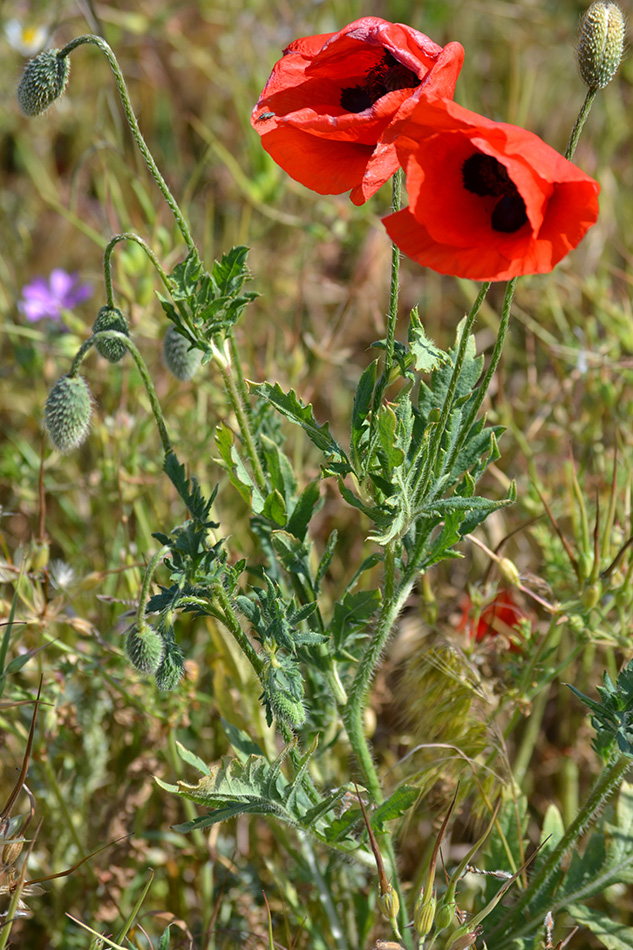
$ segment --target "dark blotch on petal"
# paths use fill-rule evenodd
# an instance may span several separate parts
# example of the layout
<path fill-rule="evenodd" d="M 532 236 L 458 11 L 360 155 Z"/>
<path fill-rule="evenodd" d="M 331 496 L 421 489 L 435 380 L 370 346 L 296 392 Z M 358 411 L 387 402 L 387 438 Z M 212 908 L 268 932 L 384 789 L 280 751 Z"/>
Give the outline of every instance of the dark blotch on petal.
<path fill-rule="evenodd" d="M 492 228 L 497 231 L 505 233 L 513 233 L 519 230 L 528 220 L 525 203 L 519 194 L 517 193 L 513 195 L 504 195 L 497 204 L 492 214 L 491 221 Z"/>
<path fill-rule="evenodd" d="M 498 196 L 512 194 L 516 194 L 516 187 L 510 179 L 506 169 L 498 160 L 491 156 L 477 152 L 470 156 L 462 165 L 462 178 L 465 189 L 472 193 L 482 196 Z"/>
<path fill-rule="evenodd" d="M 371 107 L 373 101 L 367 89 L 363 86 L 356 86 L 354 87 L 348 87 L 341 90 L 340 104 L 342 108 L 351 113 L 359 113 Z"/>

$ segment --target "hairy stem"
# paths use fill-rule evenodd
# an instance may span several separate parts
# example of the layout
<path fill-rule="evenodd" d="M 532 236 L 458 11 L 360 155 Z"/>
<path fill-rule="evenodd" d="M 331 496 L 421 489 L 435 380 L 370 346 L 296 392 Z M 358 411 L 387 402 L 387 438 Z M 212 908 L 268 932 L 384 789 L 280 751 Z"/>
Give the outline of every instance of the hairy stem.
<path fill-rule="evenodd" d="M 92 34 L 87 34 L 75 38 L 57 53 L 59 59 L 65 58 L 80 45 L 89 44 L 97 46 L 106 57 L 112 70 L 127 120 L 138 147 L 151 173 L 173 214 L 182 236 L 190 251 L 195 250 L 195 246 L 191 233 L 183 215 L 175 199 L 161 174 L 140 130 L 131 102 L 125 81 L 117 60 L 110 46 L 102 37 Z"/>
<path fill-rule="evenodd" d="M 105 249 L 104 256 L 104 278 L 106 294 L 106 302 L 109 307 L 114 307 L 114 300 L 111 270 L 111 259 L 114 248 L 119 242 L 126 241 L 136 242 L 143 250 L 151 262 L 158 273 L 166 289 L 171 292 L 171 284 L 168 276 L 162 267 L 158 259 L 149 245 L 139 236 L 131 232 L 118 234 L 113 236 L 108 243 Z"/>

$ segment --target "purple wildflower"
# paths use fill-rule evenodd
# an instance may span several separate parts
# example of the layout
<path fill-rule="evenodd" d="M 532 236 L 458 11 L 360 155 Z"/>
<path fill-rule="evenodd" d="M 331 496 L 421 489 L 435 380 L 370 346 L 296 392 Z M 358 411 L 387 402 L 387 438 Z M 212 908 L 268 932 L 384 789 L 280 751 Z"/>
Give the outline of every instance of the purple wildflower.
<path fill-rule="evenodd" d="M 76 274 L 69 274 L 62 269 L 56 268 L 50 273 L 49 278 L 38 277 L 23 287 L 22 298 L 18 304 L 18 308 L 28 321 L 33 322 L 46 318 L 57 321 L 61 320 L 63 310 L 71 309 L 92 295 L 92 288 L 81 282 Z"/>

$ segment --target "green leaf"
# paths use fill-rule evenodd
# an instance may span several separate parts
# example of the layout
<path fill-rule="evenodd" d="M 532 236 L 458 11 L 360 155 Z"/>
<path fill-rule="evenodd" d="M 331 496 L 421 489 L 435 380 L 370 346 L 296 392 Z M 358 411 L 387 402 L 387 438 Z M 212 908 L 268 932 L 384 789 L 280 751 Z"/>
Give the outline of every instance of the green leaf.
<path fill-rule="evenodd" d="M 633 945 L 633 929 L 615 921 L 610 917 L 596 910 L 591 909 L 579 904 L 571 904 L 565 908 L 579 924 L 589 929 L 601 942 L 607 950 L 630 950 Z"/>
<path fill-rule="evenodd" d="M 382 834 L 385 830 L 385 822 L 401 817 L 405 812 L 415 804 L 420 795 L 420 790 L 412 786 L 402 785 L 385 801 L 372 813 L 370 823 L 373 830 L 376 834 Z"/>
<path fill-rule="evenodd" d="M 290 573 L 297 574 L 309 577 L 309 547 L 293 535 L 286 531 L 281 530 L 271 532 L 271 543 L 276 554 L 284 568 Z"/>
<path fill-rule="evenodd" d="M 351 467 L 344 451 L 330 435 L 328 423 L 319 426 L 314 417 L 312 406 L 303 404 L 292 389 L 287 394 L 282 390 L 279 384 L 272 385 L 266 382 L 261 384 L 250 384 L 251 391 L 267 401 L 289 420 L 301 426 L 315 446 L 322 452 L 327 459 L 341 465 L 344 470 L 341 475 L 351 471 Z"/>
<path fill-rule="evenodd" d="M 244 762 L 252 755 L 262 755 L 262 749 L 248 734 L 222 717 L 221 718 L 222 727 L 233 749 L 236 753 L 240 761 Z"/>
<path fill-rule="evenodd" d="M 352 460 L 358 474 L 362 468 L 361 461 L 361 447 L 369 426 L 367 418 L 372 405 L 374 390 L 377 376 L 378 360 L 374 360 L 363 372 L 359 380 L 354 399 L 351 423 L 351 435 L 350 439 Z"/>
<path fill-rule="evenodd" d="M 159 939 L 158 950 L 168 950 L 170 942 L 170 933 L 171 923 L 166 928 L 161 935 Z"/>
<path fill-rule="evenodd" d="M 287 515 L 285 502 L 283 497 L 277 489 L 274 489 L 266 498 L 263 506 L 262 515 L 280 527 L 284 527 L 287 520 Z"/>
<path fill-rule="evenodd" d="M 549 856 L 563 836 L 565 831 L 564 823 L 559 809 L 551 802 L 546 811 L 543 823 L 539 843 L 541 847 L 531 867 L 531 875 L 536 875 Z"/>
<path fill-rule="evenodd" d="M 415 307 L 411 312 L 409 332 L 409 348 L 414 360 L 415 369 L 420 372 L 431 372 L 447 361 L 449 357 L 442 349 L 438 348 L 435 344 L 426 334 L 418 315 L 418 311 Z"/>
<path fill-rule="evenodd" d="M 279 491 L 288 507 L 297 489 L 297 482 L 289 460 L 273 440 L 262 434 L 261 443 L 266 463 L 266 467 L 270 480 L 271 486 Z"/>
<path fill-rule="evenodd" d="M 344 650 L 349 651 L 359 633 L 366 634 L 368 623 L 380 607 L 382 601 L 381 592 L 378 588 L 371 590 L 363 590 L 355 593 L 347 592 L 342 600 L 335 604 L 332 618 L 328 627 L 328 631 L 332 636 L 335 649 L 339 651 Z"/>
<path fill-rule="evenodd" d="M 229 476 L 231 483 L 256 514 L 262 514 L 264 506 L 264 498 L 252 479 L 237 450 L 233 433 L 226 425 L 222 424 L 216 428 L 215 441 L 220 454 L 223 465 Z"/>
<path fill-rule="evenodd" d="M 315 594 L 319 593 L 323 579 L 332 561 L 338 539 L 338 532 L 334 528 L 329 537 L 318 567 L 314 583 Z"/>
<path fill-rule="evenodd" d="M 321 501 L 320 492 L 320 479 L 315 479 L 307 484 L 296 503 L 286 526 L 287 531 L 303 542 L 307 533 L 308 526 L 311 519 L 320 506 Z"/>
<path fill-rule="evenodd" d="M 182 760 L 193 767 L 202 774 L 208 776 L 210 772 L 209 768 L 205 762 L 199 757 L 188 749 L 177 740 L 176 747 L 179 755 Z"/>

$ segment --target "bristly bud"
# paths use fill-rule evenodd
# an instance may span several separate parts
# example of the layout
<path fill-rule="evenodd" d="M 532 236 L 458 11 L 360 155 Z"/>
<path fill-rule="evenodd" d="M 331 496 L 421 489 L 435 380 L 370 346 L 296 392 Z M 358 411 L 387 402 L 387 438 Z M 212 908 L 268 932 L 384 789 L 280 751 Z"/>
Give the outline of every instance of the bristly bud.
<path fill-rule="evenodd" d="M 271 709 L 276 719 L 285 723 L 292 728 L 301 726 L 306 721 L 306 715 L 304 706 L 302 701 L 294 698 L 288 691 L 281 689 L 271 691 L 269 699 Z"/>
<path fill-rule="evenodd" d="M 612 81 L 622 60 L 624 41 L 624 17 L 618 6 L 614 3 L 599 0 L 591 5 L 582 19 L 577 54 L 579 69 L 582 80 L 592 91 L 604 87 Z"/>
<path fill-rule="evenodd" d="M 68 81 L 70 70 L 70 62 L 69 57 L 59 57 L 59 50 L 48 50 L 41 53 L 27 63 L 18 87 L 17 96 L 19 106 L 23 114 L 28 117 L 33 117 L 43 113 L 63 94 Z"/>
<path fill-rule="evenodd" d="M 105 305 L 100 309 L 92 327 L 93 333 L 110 330 L 117 331 L 129 337 L 129 327 L 125 316 L 119 308 Z M 119 362 L 127 351 L 126 345 L 121 341 L 114 339 L 103 339 L 95 341 L 95 348 L 99 354 L 113 364 Z"/>
<path fill-rule="evenodd" d="M 200 366 L 202 355 L 198 349 L 190 347 L 190 343 L 183 335 L 179 333 L 175 326 L 170 325 L 163 341 L 163 356 L 165 364 L 171 373 L 180 380 L 185 382 L 191 380 L 197 372 Z"/>
<path fill-rule="evenodd" d="M 167 692 L 174 690 L 180 681 L 184 673 L 184 657 L 180 648 L 174 639 L 167 639 L 165 646 L 165 653 L 161 663 L 155 673 L 155 680 L 157 688 L 162 691 Z"/>
<path fill-rule="evenodd" d="M 153 626 L 144 623 L 140 628 L 135 625 L 130 628 L 127 634 L 125 644 L 125 653 L 132 664 L 141 674 L 154 674 L 160 667 L 165 651 L 165 644 L 163 639 Z"/>
<path fill-rule="evenodd" d="M 93 404 L 91 394 L 86 380 L 80 376 L 65 375 L 55 383 L 48 396 L 44 408 L 45 427 L 54 446 L 62 453 L 67 453 L 80 446 L 85 440 L 89 431 Z"/>

